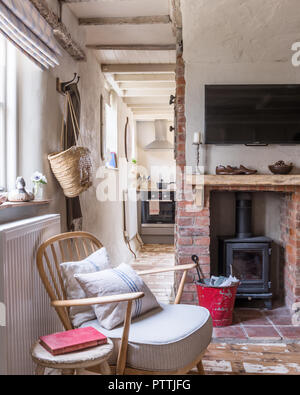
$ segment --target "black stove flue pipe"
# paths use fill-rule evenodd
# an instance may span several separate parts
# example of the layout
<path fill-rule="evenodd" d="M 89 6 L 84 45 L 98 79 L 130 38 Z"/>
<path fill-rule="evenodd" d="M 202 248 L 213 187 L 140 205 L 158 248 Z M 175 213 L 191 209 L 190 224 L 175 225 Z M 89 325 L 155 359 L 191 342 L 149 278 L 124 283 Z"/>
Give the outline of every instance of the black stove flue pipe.
<path fill-rule="evenodd" d="M 236 195 L 236 237 L 241 239 L 248 238 L 252 236 L 252 193 L 238 192 Z"/>

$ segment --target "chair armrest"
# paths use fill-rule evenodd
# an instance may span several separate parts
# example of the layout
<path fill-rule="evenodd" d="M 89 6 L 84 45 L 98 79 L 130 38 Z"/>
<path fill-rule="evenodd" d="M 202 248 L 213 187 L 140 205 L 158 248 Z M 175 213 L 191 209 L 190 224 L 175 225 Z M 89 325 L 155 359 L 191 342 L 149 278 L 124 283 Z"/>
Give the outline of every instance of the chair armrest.
<path fill-rule="evenodd" d="M 144 297 L 144 293 L 142 292 L 138 292 L 136 293 L 122 294 L 105 296 L 101 297 L 81 299 L 65 300 L 60 300 L 52 301 L 51 304 L 54 307 L 63 307 L 84 306 L 89 306 L 99 304 L 117 303 L 120 302 L 133 301 L 140 298 Z"/>
<path fill-rule="evenodd" d="M 195 264 L 188 264 L 184 265 L 179 265 L 171 267 L 161 268 L 154 269 L 138 272 L 136 273 L 141 276 L 144 275 L 155 274 L 173 271 L 183 271 L 190 270 L 196 268 L 197 265 Z"/>

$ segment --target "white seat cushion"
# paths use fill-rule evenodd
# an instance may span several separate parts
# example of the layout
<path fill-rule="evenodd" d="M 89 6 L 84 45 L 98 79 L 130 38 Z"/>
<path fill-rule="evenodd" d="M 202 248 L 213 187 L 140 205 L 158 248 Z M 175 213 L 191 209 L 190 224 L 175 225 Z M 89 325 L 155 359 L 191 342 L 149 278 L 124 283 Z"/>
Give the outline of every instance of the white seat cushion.
<path fill-rule="evenodd" d="M 212 335 L 212 320 L 209 311 L 203 307 L 187 305 L 161 305 L 161 307 L 143 315 L 138 318 L 133 320 L 130 331 L 129 337 L 127 361 L 127 366 L 132 368 L 144 370 L 165 372 L 178 370 L 185 367 L 197 359 L 210 343 Z M 103 329 L 96 320 L 83 323 L 82 327 L 92 326 L 113 340 L 115 345 L 113 354 L 110 360 L 110 364 L 116 364 L 118 352 L 118 346 L 123 330 L 123 326 L 110 330 Z"/>

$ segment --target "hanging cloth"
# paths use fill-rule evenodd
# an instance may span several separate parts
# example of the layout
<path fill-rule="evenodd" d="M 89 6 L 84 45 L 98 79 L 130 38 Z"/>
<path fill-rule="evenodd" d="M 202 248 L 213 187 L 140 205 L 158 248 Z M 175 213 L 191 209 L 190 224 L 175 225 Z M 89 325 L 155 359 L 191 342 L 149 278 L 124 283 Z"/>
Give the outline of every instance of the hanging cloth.
<path fill-rule="evenodd" d="M 74 198 L 66 198 L 67 218 L 67 223 L 68 231 L 82 231 L 82 220 L 83 218 L 79 196 Z M 80 95 L 77 84 L 75 83 L 68 86 L 65 90 L 69 93 L 70 97 L 78 124 L 80 124 L 81 102 Z M 66 136 L 64 148 L 67 149 L 75 145 L 76 141 L 75 140 L 74 132 L 72 124 L 71 114 L 69 110 L 67 119 L 65 136 Z M 79 137 L 77 133 L 77 140 Z"/>
<path fill-rule="evenodd" d="M 32 60 L 40 66 L 41 68 L 46 69 L 50 67 L 54 67 L 59 64 L 58 55 L 61 55 L 61 51 L 53 35 L 53 32 L 51 27 L 39 13 L 29 0 L 0 0 L 0 32 Z"/>

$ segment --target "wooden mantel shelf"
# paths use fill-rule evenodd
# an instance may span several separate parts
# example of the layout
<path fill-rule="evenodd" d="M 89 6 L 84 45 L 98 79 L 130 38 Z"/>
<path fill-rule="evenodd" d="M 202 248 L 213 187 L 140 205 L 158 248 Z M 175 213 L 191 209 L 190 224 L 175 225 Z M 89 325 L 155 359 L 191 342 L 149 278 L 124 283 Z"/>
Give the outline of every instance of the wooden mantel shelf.
<path fill-rule="evenodd" d="M 187 175 L 187 185 L 202 186 L 218 186 L 230 187 L 247 186 L 251 187 L 260 186 L 300 186 L 300 175 L 291 174 L 287 175 L 261 175 L 257 174 L 257 175 L 203 175 Z M 202 182 L 204 177 L 204 183 Z"/>

